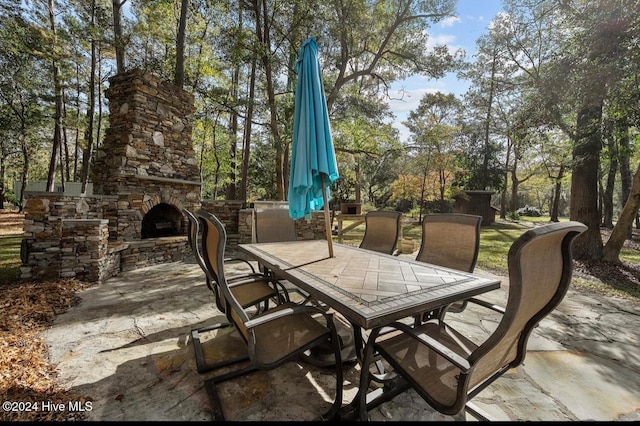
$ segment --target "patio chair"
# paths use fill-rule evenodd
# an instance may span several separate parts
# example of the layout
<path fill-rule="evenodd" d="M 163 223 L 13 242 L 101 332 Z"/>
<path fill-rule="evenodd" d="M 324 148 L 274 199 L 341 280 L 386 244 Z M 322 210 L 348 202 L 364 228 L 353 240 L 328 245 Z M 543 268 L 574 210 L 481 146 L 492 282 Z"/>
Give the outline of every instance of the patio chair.
<path fill-rule="evenodd" d="M 297 241 L 297 234 L 295 221 L 289 215 L 289 210 L 282 208 L 273 208 L 271 209 L 256 209 L 254 212 L 254 223 L 253 230 L 256 243 L 282 242 L 287 241 Z M 286 282 L 282 284 L 288 289 L 284 294 L 289 302 L 288 291 L 296 291 L 301 294 L 300 290 L 286 286 Z M 262 265 L 258 266 L 263 273 L 269 274 L 272 272 L 268 270 Z M 304 298 L 309 295 L 303 294 Z"/>
<path fill-rule="evenodd" d="M 297 241 L 297 234 L 295 221 L 289 215 L 289 210 L 282 208 L 274 208 L 272 209 L 256 209 L 254 212 L 254 225 L 255 239 L 257 243 L 292 241 Z"/>
<path fill-rule="evenodd" d="M 534 327 L 561 302 L 569 286 L 572 273 L 571 245 L 575 237 L 588 229 L 582 223 L 571 221 L 540 226 L 527 231 L 512 244 L 508 254 L 509 284 L 507 303 L 504 308 L 472 298 L 468 300 L 502 315 L 495 329 L 486 339 L 470 338 L 455 330 L 445 319 L 445 315 L 416 327 L 399 322 L 394 323 L 389 327 L 396 330 L 390 334 L 379 335 L 380 328 L 373 330 L 364 354 L 363 371 L 359 391 L 359 417 L 366 420 L 368 410 L 412 387 L 433 408 L 446 415 L 456 415 L 464 410 L 476 418 L 486 420 L 486 416 L 469 401 L 506 372 L 522 364 L 525 358 L 528 339 Z M 375 356 L 380 356 L 389 363 L 397 376 L 395 394 L 388 393 L 367 404 L 366 393 L 371 381 L 370 366 Z"/>
<path fill-rule="evenodd" d="M 336 379 L 336 388 L 334 401 L 330 409 L 319 418 L 331 419 L 342 405 L 342 373 L 341 356 L 337 332 L 332 315 L 312 306 L 287 302 L 262 312 L 255 316 L 251 316 L 226 278 L 224 270 L 225 266 L 222 260 L 226 242 L 226 231 L 217 218 L 207 212 L 199 211 L 197 216 L 203 220 L 204 234 L 203 259 L 206 266 L 218 278 L 222 299 L 225 304 L 225 314 L 247 344 L 249 366 L 205 380 L 205 385 L 214 406 L 218 400 L 215 385 L 224 381 L 259 370 L 271 370 L 298 358 L 305 352 L 330 340 L 337 361 L 335 369 Z M 225 420 L 221 409 L 214 408 L 214 417 L 218 420 Z"/>
<path fill-rule="evenodd" d="M 257 273 L 251 264 L 243 258 L 226 258 L 224 262 L 242 261 L 248 264 L 251 272 L 234 275 L 228 279 L 241 304 L 246 307 L 255 306 L 257 311 L 267 310 L 270 300 L 282 301 L 277 290 L 262 274 Z M 182 209 L 189 221 L 188 234 L 188 240 L 190 247 L 197 262 L 205 274 L 206 285 L 213 294 L 217 309 L 224 313 L 225 306 L 219 287 L 219 279 L 211 269 L 207 268 L 202 255 L 200 240 L 200 221 L 195 214 L 187 209 Z M 196 365 L 198 373 L 202 374 L 219 367 L 217 364 L 211 365 L 206 364 L 203 350 L 200 339 L 200 334 L 206 332 L 230 326 L 229 322 L 225 322 L 197 328 L 190 330 L 196 359 Z"/>
<path fill-rule="evenodd" d="M 457 213 L 444 213 L 442 214 L 433 214 L 425 216 L 422 223 L 422 242 L 415 260 L 468 272 L 474 272 L 479 250 L 482 216 Z M 448 312 L 462 312 L 467 305 L 467 301 L 460 301 L 447 306 Z M 437 310 L 416 317 L 417 321 L 423 322 L 438 315 Z"/>
<path fill-rule="evenodd" d="M 296 223 L 289 215 L 289 210 L 280 208 L 254 210 L 254 227 L 256 243 L 292 241 L 297 241 Z M 352 328 L 341 321 L 336 322 L 341 349 L 342 362 L 351 362 L 356 361 L 355 343 Z M 315 347 L 303 355 L 303 359 L 310 364 L 323 367 L 332 366 L 335 362 L 332 348 L 329 342 Z M 272 275 L 276 279 L 284 285 L 287 290 L 287 297 L 293 292 L 298 293 L 304 299 L 308 299 L 310 295 L 297 287 Z M 309 301 L 325 311 L 330 308 L 315 300 Z M 271 275 L 271 271 L 263 271 Z"/>
<path fill-rule="evenodd" d="M 220 310 L 221 305 L 219 301 L 218 292 L 216 285 L 217 279 L 210 276 L 210 273 L 204 264 L 201 251 L 201 240 L 200 242 L 201 228 L 200 223 L 193 212 L 185 208 L 182 210 L 188 221 L 188 231 L 187 233 L 189 246 L 197 262 L 205 274 L 207 287 L 213 292 L 216 297 L 216 304 Z M 247 272 L 230 278 L 238 279 L 242 278 L 243 279 L 252 276 L 257 276 L 258 273 L 253 265 L 247 260 L 243 258 L 226 258 L 224 262 L 243 262 L 248 268 Z"/>
<path fill-rule="evenodd" d="M 365 233 L 359 247 L 365 249 L 387 254 L 394 254 L 400 233 L 401 227 L 401 219 L 402 213 L 395 211 L 370 211 L 365 216 Z"/>

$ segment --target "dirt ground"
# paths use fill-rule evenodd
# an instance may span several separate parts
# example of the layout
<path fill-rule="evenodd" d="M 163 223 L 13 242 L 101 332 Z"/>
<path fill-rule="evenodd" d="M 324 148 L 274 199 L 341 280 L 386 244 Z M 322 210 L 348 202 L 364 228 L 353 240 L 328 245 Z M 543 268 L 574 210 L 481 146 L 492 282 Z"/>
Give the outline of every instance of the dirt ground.
<path fill-rule="evenodd" d="M 23 221 L 23 214 L 18 213 L 18 209 L 12 208 L 14 209 L 6 208 L 0 211 L 0 235 L 4 236 L 7 235 L 16 235 L 22 233 Z"/>

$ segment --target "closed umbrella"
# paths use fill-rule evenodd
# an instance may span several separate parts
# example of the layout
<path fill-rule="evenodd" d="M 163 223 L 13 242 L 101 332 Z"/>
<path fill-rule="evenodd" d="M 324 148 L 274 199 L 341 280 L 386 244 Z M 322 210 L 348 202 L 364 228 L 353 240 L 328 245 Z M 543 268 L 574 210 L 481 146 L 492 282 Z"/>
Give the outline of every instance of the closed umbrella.
<path fill-rule="evenodd" d="M 310 220 L 311 212 L 324 208 L 324 217 L 329 256 L 333 257 L 328 201 L 329 187 L 339 176 L 331 134 L 328 113 L 317 53 L 317 46 L 314 37 L 309 37 L 302 44 L 296 65 L 297 79 L 295 101 L 292 153 L 288 191 L 289 213 L 291 218 L 298 219 L 304 217 Z"/>

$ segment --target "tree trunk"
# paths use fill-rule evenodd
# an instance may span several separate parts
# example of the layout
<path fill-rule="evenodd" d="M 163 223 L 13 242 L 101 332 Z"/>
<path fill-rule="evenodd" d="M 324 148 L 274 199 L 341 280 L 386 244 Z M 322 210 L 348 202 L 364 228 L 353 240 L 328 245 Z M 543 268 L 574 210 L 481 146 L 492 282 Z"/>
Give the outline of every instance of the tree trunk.
<path fill-rule="evenodd" d="M 628 234 L 632 227 L 634 219 L 638 213 L 640 206 L 640 164 L 633 178 L 632 187 L 628 198 L 608 241 L 603 250 L 603 259 L 609 262 L 620 263 L 619 255 Z"/>
<path fill-rule="evenodd" d="M 246 114 L 245 122 L 243 147 L 241 177 L 240 193 L 238 198 L 246 203 L 247 199 L 248 176 L 248 172 L 250 160 L 251 144 L 251 134 L 252 124 L 254 105 L 253 101 L 255 94 L 255 89 L 257 53 L 254 52 L 252 58 L 250 79 L 249 92 L 249 102 Z"/>
<path fill-rule="evenodd" d="M 507 207 L 506 194 L 507 194 L 509 171 L 508 173 L 509 168 L 511 152 L 512 143 L 510 138 L 508 136 L 507 140 L 507 144 L 504 173 L 504 178 L 502 191 L 500 203 L 500 219 L 506 219 Z"/>
<path fill-rule="evenodd" d="M 615 143 L 613 136 L 609 136 L 607 143 L 607 148 L 609 155 L 609 166 L 605 188 L 603 192 L 602 205 L 602 225 L 609 229 L 613 229 L 613 198 L 616 174 L 618 168 L 618 164 L 617 160 L 618 156 L 616 152 Z"/>
<path fill-rule="evenodd" d="M 570 219 L 581 222 L 589 228 L 574 240 L 572 248 L 574 259 L 597 260 L 602 259 L 602 240 L 600 230 L 600 217 L 598 211 L 598 181 L 599 159 L 601 147 L 600 133 L 598 129 L 602 114 L 602 102 L 595 104 L 586 104 L 580 109 L 577 120 L 577 128 L 581 136 L 575 136 L 572 153 L 573 165 L 571 184 L 570 209 Z"/>
<path fill-rule="evenodd" d="M 555 222 L 559 222 L 559 204 L 561 195 L 562 183 L 562 179 L 564 176 L 564 171 L 565 167 L 564 164 L 561 164 L 558 174 L 555 180 L 554 196 L 551 209 L 550 216 L 550 221 Z"/>
<path fill-rule="evenodd" d="M 182 0 L 181 5 L 181 12 L 180 14 L 178 31 L 176 41 L 176 61 L 174 79 L 175 85 L 182 88 L 184 84 L 184 52 L 186 33 L 186 26 L 189 0 Z"/>
<path fill-rule="evenodd" d="M 59 67 L 55 56 L 52 61 L 52 69 L 54 88 L 55 103 L 54 122 L 54 131 L 51 154 L 47 179 L 47 185 L 46 190 L 53 193 L 55 182 L 55 177 L 58 157 L 62 142 L 62 87 L 59 74 Z M 56 33 L 54 0 L 48 0 L 48 10 L 51 30 L 53 35 L 53 43 L 56 44 Z"/>
<path fill-rule="evenodd" d="M 361 203 L 362 202 L 362 198 L 361 171 L 359 161 L 359 157 L 360 156 L 356 155 L 355 162 L 354 170 L 356 179 L 355 180 L 355 200 L 353 200 L 357 203 Z"/>
<path fill-rule="evenodd" d="M 116 73 L 121 73 L 125 71 L 125 67 L 124 40 L 122 35 L 121 14 L 122 13 L 121 8 L 127 0 L 112 0 L 113 11 L 115 55 L 116 57 Z"/>
<path fill-rule="evenodd" d="M 93 127 L 95 108 L 95 78 L 97 61 L 96 58 L 96 42 L 93 36 L 91 38 L 91 60 L 89 80 L 89 95 L 87 109 L 87 128 L 84 137 L 87 149 L 83 150 L 81 184 L 81 193 L 85 194 L 88 183 L 91 160 L 93 140 Z M 92 0 L 91 13 L 91 27 L 93 32 L 95 21 L 95 0 Z"/>
<path fill-rule="evenodd" d="M 5 180 L 4 178 L 6 171 L 5 159 L 4 148 L 0 152 L 1 157 L 0 160 L 0 210 L 4 210 L 5 196 L 5 183 L 4 185 Z"/>
<path fill-rule="evenodd" d="M 19 212 L 23 212 L 23 204 L 24 196 L 28 180 L 30 163 L 29 158 L 29 149 L 28 151 L 26 136 L 24 132 L 24 125 L 22 129 L 21 140 L 21 148 L 23 160 L 22 172 L 21 177 L 21 187 L 19 203 Z"/>
<path fill-rule="evenodd" d="M 511 192 L 509 204 L 509 208 L 508 208 L 510 212 L 515 212 L 517 209 L 517 202 L 519 183 L 516 170 L 517 166 L 517 162 L 514 160 L 513 168 L 511 170 Z"/>
<path fill-rule="evenodd" d="M 232 77 L 230 94 L 233 107 L 230 112 L 229 137 L 230 168 L 229 177 L 229 183 L 226 190 L 225 198 L 228 200 L 235 200 L 238 198 L 237 189 L 237 140 L 238 124 L 239 92 L 240 64 L 235 62 Z M 238 21 L 237 26 L 239 35 L 243 31 L 242 7 L 238 8 Z M 240 49 L 239 42 L 236 45 L 236 49 Z"/>
<path fill-rule="evenodd" d="M 270 117 L 269 126 L 275 147 L 276 185 L 277 200 L 282 201 L 286 199 L 286 190 L 284 184 L 285 180 L 284 175 L 284 150 L 278 126 L 278 109 L 275 94 L 275 90 L 271 60 L 270 24 L 266 1 L 262 1 L 262 12 L 256 0 L 254 5 L 256 16 L 256 32 L 260 45 L 261 57 L 263 64 L 265 76 L 267 97 L 270 113 Z"/>
<path fill-rule="evenodd" d="M 626 118 L 621 118 L 616 123 L 616 134 L 620 135 L 619 140 L 618 158 L 619 166 L 622 200 L 627 200 L 631 191 L 632 181 L 632 174 L 630 164 L 630 158 L 631 152 L 630 150 L 629 125 Z M 627 238 L 631 238 L 632 234 L 632 228 L 630 228 Z M 636 225 L 638 222 L 638 217 L 636 214 Z"/>

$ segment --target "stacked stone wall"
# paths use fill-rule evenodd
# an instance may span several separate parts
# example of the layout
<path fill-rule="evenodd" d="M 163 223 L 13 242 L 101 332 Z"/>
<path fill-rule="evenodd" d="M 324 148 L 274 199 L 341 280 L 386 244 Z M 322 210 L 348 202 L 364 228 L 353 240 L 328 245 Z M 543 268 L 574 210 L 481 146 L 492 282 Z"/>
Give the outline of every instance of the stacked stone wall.
<path fill-rule="evenodd" d="M 167 237 L 127 242 L 109 240 L 110 232 L 113 227 L 108 217 L 112 205 L 118 203 L 118 197 L 108 196 L 66 196 L 60 193 L 39 193 L 25 192 L 25 218 L 23 224 L 23 230 L 21 279 L 38 279 L 71 277 L 90 282 L 100 282 L 123 271 L 141 268 L 155 264 L 181 260 L 190 252 L 186 236 Z"/>
<path fill-rule="evenodd" d="M 104 93 L 109 100 L 110 118 L 110 125 L 105 134 L 105 140 L 98 152 L 92 178 L 94 193 L 107 194 L 126 193 L 126 189 L 139 184 L 130 182 L 130 178 L 148 176 L 186 181 L 194 184 L 200 182 L 199 170 L 191 140 L 194 99 L 192 95 L 176 86 L 142 70 L 134 70 L 116 75 L 110 79 L 110 87 Z"/>
<path fill-rule="evenodd" d="M 90 282 L 101 281 L 110 275 L 113 271 L 109 271 L 105 268 L 108 263 L 107 255 L 108 249 L 108 220 L 102 219 L 62 219 L 62 232 L 60 243 L 61 262 L 59 276 L 63 278 L 68 277 L 73 277 Z"/>

